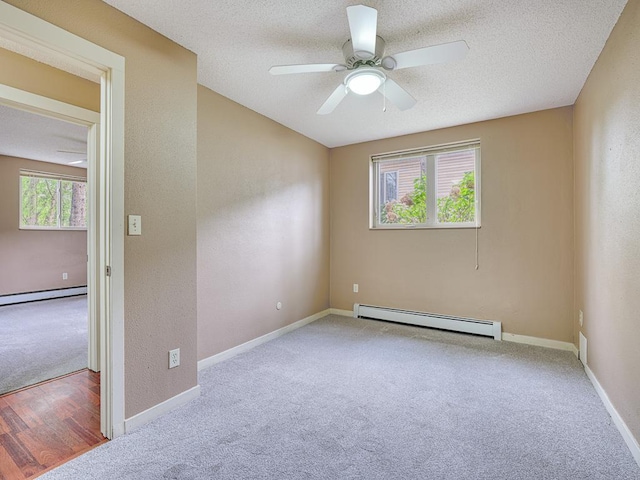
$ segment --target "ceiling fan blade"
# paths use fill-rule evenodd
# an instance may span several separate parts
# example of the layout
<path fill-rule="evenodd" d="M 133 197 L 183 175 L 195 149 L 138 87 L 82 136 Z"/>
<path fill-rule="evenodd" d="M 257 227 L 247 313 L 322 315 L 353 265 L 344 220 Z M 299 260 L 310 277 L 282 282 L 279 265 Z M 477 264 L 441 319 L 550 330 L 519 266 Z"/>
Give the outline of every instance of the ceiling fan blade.
<path fill-rule="evenodd" d="M 314 73 L 340 71 L 346 69 L 346 66 L 339 64 L 305 64 L 301 65 L 288 65 L 272 66 L 268 71 L 273 75 L 294 74 L 301 73 Z"/>
<path fill-rule="evenodd" d="M 451 62 L 462 59 L 470 49 L 464 40 L 412 50 L 395 54 L 390 56 L 395 62 L 389 70 L 395 70 L 419 66 L 442 63 Z M 383 67 L 385 64 L 385 60 L 390 57 L 386 57 L 383 61 Z"/>
<path fill-rule="evenodd" d="M 380 92 L 399 109 L 403 111 L 412 108 L 417 102 L 411 95 L 393 80 L 388 77 L 385 82 L 377 90 Z"/>
<path fill-rule="evenodd" d="M 320 108 L 317 112 L 317 114 L 324 115 L 331 113 L 339 104 L 344 98 L 347 94 L 347 90 L 344 84 L 340 84 L 328 98 Z"/>
<path fill-rule="evenodd" d="M 354 53 L 358 58 L 367 59 L 373 58 L 375 53 L 377 22 L 377 10 L 363 5 L 347 6 L 347 14 L 351 35 L 351 39 Z M 367 58 L 363 58 L 367 55 L 358 55 L 358 52 L 366 52 L 371 55 Z"/>

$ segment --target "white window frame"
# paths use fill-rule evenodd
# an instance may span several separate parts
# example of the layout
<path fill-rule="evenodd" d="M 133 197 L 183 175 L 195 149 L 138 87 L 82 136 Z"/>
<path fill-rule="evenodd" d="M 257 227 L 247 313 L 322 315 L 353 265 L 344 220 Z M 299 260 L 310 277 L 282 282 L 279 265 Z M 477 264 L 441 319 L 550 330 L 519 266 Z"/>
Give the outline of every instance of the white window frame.
<path fill-rule="evenodd" d="M 87 179 L 82 177 L 70 176 L 59 174 L 53 174 L 45 172 L 37 172 L 22 170 L 19 173 L 19 230 L 37 230 L 60 231 L 87 231 L 88 218 L 84 227 L 70 226 L 62 226 L 61 221 L 62 212 L 61 181 L 68 181 L 82 183 L 87 183 Z M 23 186 L 22 177 L 31 178 L 35 178 L 49 180 L 55 180 L 57 183 L 56 189 L 57 209 L 57 226 L 22 225 Z"/>
<path fill-rule="evenodd" d="M 373 230 L 435 229 L 464 228 L 479 228 L 481 224 L 481 151 L 479 138 L 466 141 L 432 146 L 415 149 L 391 152 L 370 156 L 370 211 L 369 228 Z M 422 157 L 426 159 L 427 196 L 426 209 L 427 219 L 425 223 L 405 224 L 392 224 L 382 223 L 378 221 L 379 216 L 378 212 L 381 193 L 379 183 L 379 165 L 389 161 L 405 160 L 409 161 Z M 437 219 L 437 179 L 436 156 L 440 154 L 461 150 L 466 150 L 476 148 L 474 179 L 475 201 L 475 222 L 462 222 L 440 223 Z"/>

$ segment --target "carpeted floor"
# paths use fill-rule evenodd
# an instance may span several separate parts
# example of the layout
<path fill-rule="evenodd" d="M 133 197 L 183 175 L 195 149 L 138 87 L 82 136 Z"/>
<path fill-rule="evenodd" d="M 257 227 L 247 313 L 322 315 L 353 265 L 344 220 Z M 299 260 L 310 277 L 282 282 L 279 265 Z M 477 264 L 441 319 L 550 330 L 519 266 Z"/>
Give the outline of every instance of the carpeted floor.
<path fill-rule="evenodd" d="M 41 477 L 46 480 L 87 478 L 120 479 L 510 479 L 640 479 L 640 471 L 576 358 L 571 353 L 457 334 L 345 317 L 330 316 L 201 372 L 202 397 L 130 434 L 110 442 Z"/>
<path fill-rule="evenodd" d="M 88 328 L 87 295 L 12 305 L 0 306 L 0 394 L 73 372 L 87 367 L 88 357 Z"/>

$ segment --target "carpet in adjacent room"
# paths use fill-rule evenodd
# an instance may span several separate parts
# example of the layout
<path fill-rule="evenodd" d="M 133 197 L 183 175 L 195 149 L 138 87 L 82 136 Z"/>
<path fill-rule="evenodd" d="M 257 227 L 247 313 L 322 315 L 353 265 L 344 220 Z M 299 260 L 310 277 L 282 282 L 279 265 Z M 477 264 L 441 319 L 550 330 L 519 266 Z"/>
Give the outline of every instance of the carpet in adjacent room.
<path fill-rule="evenodd" d="M 0 306 L 0 395 L 15 390 L 86 368 L 88 361 L 88 318 L 87 295 L 78 296 L 11 305 Z"/>

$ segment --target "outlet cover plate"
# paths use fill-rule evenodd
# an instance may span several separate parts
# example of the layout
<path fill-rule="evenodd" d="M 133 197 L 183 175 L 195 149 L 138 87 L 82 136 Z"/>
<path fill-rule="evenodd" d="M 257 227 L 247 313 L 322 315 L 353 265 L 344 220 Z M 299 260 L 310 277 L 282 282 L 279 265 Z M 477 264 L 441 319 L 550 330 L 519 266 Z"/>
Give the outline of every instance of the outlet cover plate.
<path fill-rule="evenodd" d="M 169 351 L 169 369 L 174 368 L 180 365 L 180 349 L 178 348 L 179 349 L 174 349 Z"/>

